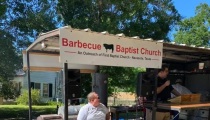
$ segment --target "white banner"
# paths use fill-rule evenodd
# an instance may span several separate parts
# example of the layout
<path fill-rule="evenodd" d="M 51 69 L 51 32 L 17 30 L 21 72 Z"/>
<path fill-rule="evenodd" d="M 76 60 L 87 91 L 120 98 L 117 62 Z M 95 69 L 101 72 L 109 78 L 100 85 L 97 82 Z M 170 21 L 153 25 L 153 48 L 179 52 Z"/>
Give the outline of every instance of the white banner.
<path fill-rule="evenodd" d="M 65 63 L 83 64 L 94 65 L 117 66 L 130 67 L 134 67 L 157 68 L 161 68 L 162 62 L 162 54 L 163 44 L 161 43 L 150 41 L 146 41 L 134 39 L 132 38 L 120 37 L 112 35 L 103 35 L 102 33 L 88 32 L 76 30 L 64 29 L 60 29 L 60 35 L 59 39 L 60 49 L 60 62 Z"/>

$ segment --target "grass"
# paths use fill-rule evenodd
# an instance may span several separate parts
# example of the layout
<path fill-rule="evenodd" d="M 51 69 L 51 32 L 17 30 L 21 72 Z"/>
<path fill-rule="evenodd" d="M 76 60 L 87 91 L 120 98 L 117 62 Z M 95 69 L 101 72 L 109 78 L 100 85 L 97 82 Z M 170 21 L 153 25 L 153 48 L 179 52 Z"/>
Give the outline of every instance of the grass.
<path fill-rule="evenodd" d="M 11 118 L 18 120 L 18 119 L 20 120 L 24 119 L 28 119 L 29 117 L 29 107 L 24 105 L 0 105 L 0 120 Z M 32 117 L 33 119 L 37 117 L 42 114 L 56 114 L 57 112 L 57 107 L 55 106 L 32 106 Z"/>
<path fill-rule="evenodd" d="M 0 105 L 0 120 L 28 120 L 29 116 L 29 107 L 25 105 L 8 105 L 8 102 L 7 105 Z M 32 106 L 32 119 L 34 119 L 38 117 L 39 115 L 48 114 L 57 114 L 57 106 L 54 104 L 46 105 L 40 106 L 42 105 L 36 106 Z M 109 106 L 117 106 L 121 105 L 126 106 L 134 105 L 136 104 L 134 100 L 130 100 L 118 99 L 115 100 L 115 104 L 114 104 L 112 99 L 110 99 L 109 101 L 108 99 Z M 138 119 L 141 115 L 142 117 L 142 112 L 129 112 L 127 113 L 121 113 L 119 114 L 119 118 L 130 119 L 135 119 L 138 115 Z"/>

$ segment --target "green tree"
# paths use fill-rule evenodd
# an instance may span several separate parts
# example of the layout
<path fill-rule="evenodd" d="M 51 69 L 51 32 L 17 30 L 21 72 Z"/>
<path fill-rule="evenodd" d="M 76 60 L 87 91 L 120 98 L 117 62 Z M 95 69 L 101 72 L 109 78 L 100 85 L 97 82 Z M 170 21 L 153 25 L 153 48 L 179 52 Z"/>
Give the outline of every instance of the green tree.
<path fill-rule="evenodd" d="M 3 85 L 2 84 L 2 88 L 0 91 L 0 95 L 4 97 L 4 99 L 11 99 L 15 98 L 17 94 L 18 94 L 14 88 L 10 81 L 9 83 L 9 78 L 13 77 L 15 73 L 15 69 L 16 71 L 19 67 L 20 69 L 20 64 L 17 64 L 20 62 L 20 58 L 16 51 L 16 49 L 14 46 L 15 39 L 14 38 L 11 34 L 4 29 L 5 27 L 5 14 L 7 6 L 6 5 L 6 1 L 4 0 L 0 0 L 0 59 L 0 81 Z"/>
<path fill-rule="evenodd" d="M 55 8 L 57 4 L 55 0 L 30 0 L 32 1 L 24 0 L 11 0 L 7 1 L 7 8 L 8 6 L 7 13 L 7 18 L 5 23 L 7 24 L 6 29 L 12 33 L 12 35 L 16 37 L 16 45 L 18 48 L 22 48 L 24 49 L 28 46 L 36 39 L 39 34 L 43 32 L 47 32 L 56 28 L 56 25 L 60 24 L 59 23 L 59 17 L 57 16 Z"/>
<path fill-rule="evenodd" d="M 1 16 L 5 13 L 6 9 L 6 5 L 5 4 L 6 0 L 0 0 L 0 16 Z"/>
<path fill-rule="evenodd" d="M 0 77 L 4 78 L 4 82 L 5 81 L 9 79 L 9 77 L 13 77 L 15 74 L 15 70 L 20 69 L 21 67 L 21 59 L 19 55 L 17 54 L 16 49 L 14 46 L 14 42 L 15 40 L 13 36 L 12 36 L 8 33 L 4 31 L 0 31 L 0 59 L 1 57 L 0 62 Z"/>
<path fill-rule="evenodd" d="M 136 79 L 137 75 L 138 72 L 142 72 L 146 70 L 142 68 L 141 68 L 121 67 L 116 67 L 106 66 L 102 66 L 100 72 L 103 73 L 104 73 L 108 75 L 108 84 L 109 88 L 108 91 L 109 95 L 112 95 L 114 90 L 117 89 L 119 91 L 128 92 L 132 92 L 134 93 L 136 89 L 136 81 L 137 83 Z"/>
<path fill-rule="evenodd" d="M 70 25 L 74 28 L 78 28 L 82 29 L 85 28 L 89 28 L 94 31 L 100 32 L 105 30 L 111 33 L 123 33 L 127 36 L 138 36 L 141 38 L 152 38 L 155 40 L 160 39 L 164 39 L 168 40 L 167 35 L 175 23 L 176 24 L 180 19 L 180 16 L 174 6 L 171 0 L 158 1 L 156 0 L 150 0 L 148 3 L 148 0 L 141 0 L 143 1 L 135 0 L 130 1 L 126 0 L 114 0 L 110 1 L 106 0 L 105 1 L 99 0 L 87 0 L 83 1 L 79 0 L 59 0 L 58 5 L 58 11 L 63 18 L 64 24 Z"/>
<path fill-rule="evenodd" d="M 11 78 L 15 76 L 15 70 L 20 69 L 21 67 L 21 61 L 22 61 L 20 56 L 16 51 L 16 49 L 13 44 L 14 40 L 15 40 L 13 36 L 12 36 L 8 33 L 4 31 L 0 31 L 0 66 L 0 82 L 3 83 L 2 90 L 1 88 L 0 94 L 6 99 L 11 99 L 16 97 L 17 93 L 13 86 L 9 80 Z"/>
<path fill-rule="evenodd" d="M 3 81 L 5 82 L 1 82 L 3 83 L 2 88 L 0 92 L 0 96 L 1 96 L 5 97 L 3 98 L 7 100 L 8 99 L 13 99 L 17 97 L 18 95 L 19 97 L 19 91 L 17 91 L 13 84 L 11 83 L 13 82 Z"/>
<path fill-rule="evenodd" d="M 33 0 L 29 1 L 25 0 L 19 1 L 21 0 L 9 0 L 5 1 L 1 0 L 0 7 L 0 42 L 0 77 L 3 79 L 1 80 L 8 83 L 10 78 L 15 76 L 15 70 L 22 68 L 22 49 L 24 49 L 29 45 L 35 40 L 39 33 L 44 32 L 46 32 L 56 28 L 56 22 L 60 20 L 56 16 L 55 18 L 56 14 L 55 9 L 52 8 L 57 4 L 56 1 L 50 0 Z M 2 91 L 5 98 L 6 97 L 10 95 L 5 93 L 6 91 Z M 9 88 L 7 89 L 14 89 L 10 86 L 8 86 Z"/>
<path fill-rule="evenodd" d="M 56 14 L 55 8 L 57 4 L 55 0 L 38 0 L 40 1 L 34 0 L 29 1 L 25 0 L 9 0 L 5 2 L 1 0 L 0 9 L 4 10 L 7 13 L 0 17 L 0 21 L 4 24 L 0 24 L 0 56 L 1 58 L 0 63 L 1 61 L 0 68 L 0 76 L 4 77 L 6 80 L 6 77 L 13 77 L 15 73 L 15 70 L 22 68 L 22 49 L 24 49 L 28 46 L 37 38 L 38 34 L 42 32 L 46 32 L 52 30 L 56 28 L 56 24 L 58 23 L 59 19 Z"/>
<path fill-rule="evenodd" d="M 207 5 L 209 4 L 200 4 L 200 5 L 196 7 L 196 12 L 195 16 L 188 19 L 185 19 L 179 23 L 178 29 L 176 34 L 174 36 L 175 40 L 173 40 L 177 43 L 181 43 L 189 45 L 204 46 L 209 46 L 210 34 L 210 6 Z"/>

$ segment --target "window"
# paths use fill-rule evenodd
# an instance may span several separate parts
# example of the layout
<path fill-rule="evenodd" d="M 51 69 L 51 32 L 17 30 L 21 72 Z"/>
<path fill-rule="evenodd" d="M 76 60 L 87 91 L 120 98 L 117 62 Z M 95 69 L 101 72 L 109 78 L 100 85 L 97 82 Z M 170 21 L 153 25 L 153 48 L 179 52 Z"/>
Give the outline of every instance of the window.
<path fill-rule="evenodd" d="M 31 82 L 31 87 L 32 89 L 36 89 L 40 90 L 41 88 L 41 84 L 39 83 Z"/>
<path fill-rule="evenodd" d="M 36 89 L 40 90 L 41 88 L 41 84 L 39 83 L 34 83 L 34 89 Z"/>
<path fill-rule="evenodd" d="M 43 97 L 52 97 L 52 84 L 43 83 Z"/>
<path fill-rule="evenodd" d="M 44 83 L 43 86 L 43 97 L 48 97 L 49 95 L 49 85 L 48 87 L 49 84 Z"/>
<path fill-rule="evenodd" d="M 41 97 L 41 83 L 39 83 L 31 82 L 31 88 L 34 89 L 39 90 L 39 93 Z"/>

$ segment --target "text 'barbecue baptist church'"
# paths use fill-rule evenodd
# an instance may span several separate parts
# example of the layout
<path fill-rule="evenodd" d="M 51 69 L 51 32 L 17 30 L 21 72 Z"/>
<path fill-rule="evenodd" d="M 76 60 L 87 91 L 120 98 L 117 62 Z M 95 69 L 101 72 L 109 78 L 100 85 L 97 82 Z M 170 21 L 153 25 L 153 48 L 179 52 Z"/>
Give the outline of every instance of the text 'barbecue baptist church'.
<path fill-rule="evenodd" d="M 73 41 L 69 40 L 66 38 L 62 38 L 62 46 L 67 47 L 77 48 L 86 49 L 97 50 L 101 50 L 105 48 L 106 50 L 109 49 L 113 52 L 119 53 L 130 54 L 138 54 L 150 56 L 150 55 L 153 56 L 161 56 L 161 51 L 159 50 L 150 50 L 146 48 L 142 47 L 142 48 L 129 47 L 125 47 L 121 45 L 106 44 L 100 45 L 102 44 L 98 44 L 92 43 L 82 42 L 79 40 Z"/>

